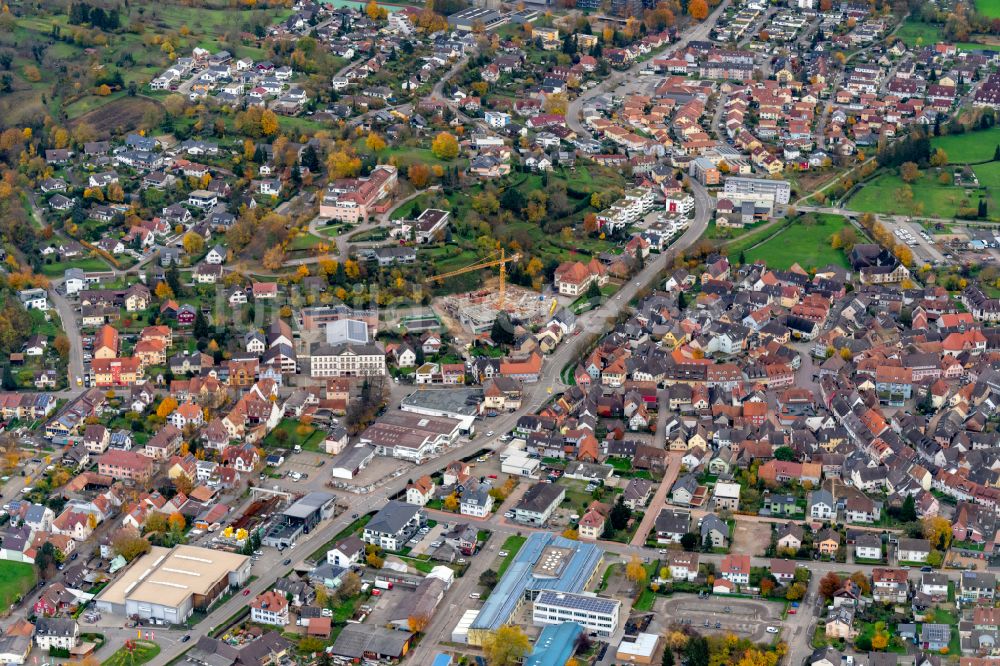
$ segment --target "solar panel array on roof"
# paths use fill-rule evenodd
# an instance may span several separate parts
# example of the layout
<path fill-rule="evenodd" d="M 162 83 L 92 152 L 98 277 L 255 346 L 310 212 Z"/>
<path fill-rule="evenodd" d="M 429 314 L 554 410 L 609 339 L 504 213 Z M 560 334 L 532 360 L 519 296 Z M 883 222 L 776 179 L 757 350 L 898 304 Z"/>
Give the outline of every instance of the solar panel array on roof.
<path fill-rule="evenodd" d="M 541 592 L 536 600 L 536 604 L 560 607 L 603 614 L 612 614 L 620 603 L 614 600 L 586 594 L 577 594 L 545 590 Z"/>

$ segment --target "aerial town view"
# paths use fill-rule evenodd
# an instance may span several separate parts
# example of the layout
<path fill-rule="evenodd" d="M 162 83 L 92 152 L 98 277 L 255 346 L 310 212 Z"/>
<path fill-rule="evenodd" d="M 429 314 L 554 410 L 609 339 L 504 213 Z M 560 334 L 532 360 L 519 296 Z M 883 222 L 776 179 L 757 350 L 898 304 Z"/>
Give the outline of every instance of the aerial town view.
<path fill-rule="evenodd" d="M 1000 0 L 6 0 L 0 17 L 0 666 L 626 666 L 1000 666 Z"/>

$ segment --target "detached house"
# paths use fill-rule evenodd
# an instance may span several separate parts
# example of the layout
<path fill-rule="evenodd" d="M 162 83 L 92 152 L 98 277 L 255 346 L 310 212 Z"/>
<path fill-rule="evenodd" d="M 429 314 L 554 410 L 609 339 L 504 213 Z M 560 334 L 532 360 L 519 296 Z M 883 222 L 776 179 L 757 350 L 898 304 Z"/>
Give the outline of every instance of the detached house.
<path fill-rule="evenodd" d="M 906 602 L 909 597 L 909 589 L 908 572 L 901 569 L 875 568 L 872 572 L 872 596 L 875 601 L 885 603 L 894 603 L 901 604 Z"/>
<path fill-rule="evenodd" d="M 406 503 L 423 507 L 432 499 L 436 486 L 432 479 L 428 475 L 424 475 L 412 483 L 408 484 L 406 488 Z"/>

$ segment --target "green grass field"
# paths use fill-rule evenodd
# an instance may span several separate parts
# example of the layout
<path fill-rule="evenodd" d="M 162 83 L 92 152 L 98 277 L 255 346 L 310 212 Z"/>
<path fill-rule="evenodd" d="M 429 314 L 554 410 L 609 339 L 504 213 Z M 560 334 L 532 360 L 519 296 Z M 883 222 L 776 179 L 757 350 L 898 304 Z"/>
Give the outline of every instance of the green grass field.
<path fill-rule="evenodd" d="M 317 452 L 325 439 L 324 433 L 313 426 L 302 424 L 306 432 L 302 435 L 298 431 L 300 424 L 297 420 L 289 419 L 284 419 L 278 425 L 263 441 L 265 448 L 280 447 L 293 447 L 297 445 L 301 446 L 303 450 Z M 285 433 L 280 435 L 277 433 Z"/>
<path fill-rule="evenodd" d="M 155 658 L 160 652 L 160 646 L 154 642 L 142 640 L 134 642 L 135 646 L 133 652 L 129 653 L 124 646 L 117 651 L 108 659 L 102 662 L 102 666 L 132 666 L 149 662 Z"/>
<path fill-rule="evenodd" d="M 79 268 L 85 271 L 110 271 L 111 267 L 104 261 L 97 257 L 89 257 L 63 262 L 55 262 L 51 264 L 44 264 L 42 268 L 42 273 L 49 277 L 62 277 L 66 269 L 73 268 Z"/>
<path fill-rule="evenodd" d="M 905 44 L 910 47 L 921 46 L 929 46 L 941 40 L 942 36 L 941 26 L 934 24 L 925 23 L 910 19 L 906 21 L 896 33 L 896 37 L 902 39 Z"/>
<path fill-rule="evenodd" d="M 746 258 L 749 263 L 762 258 L 771 268 L 787 269 L 797 262 L 803 269 L 818 268 L 831 264 L 847 266 L 847 260 L 843 252 L 830 246 L 830 237 L 845 226 L 846 222 L 842 216 L 832 215 L 814 215 L 815 222 L 808 224 L 802 220 L 798 221 L 757 247 L 746 251 Z"/>
<path fill-rule="evenodd" d="M 519 551 L 526 541 L 528 537 L 517 535 L 510 535 L 504 542 L 500 549 L 508 553 L 498 567 L 498 575 L 502 576 L 513 561 Z"/>
<path fill-rule="evenodd" d="M 31 564 L 1 560 L 0 565 L 0 607 L 7 608 L 19 596 L 30 590 L 36 582 L 35 568 Z"/>
<path fill-rule="evenodd" d="M 978 165 L 973 167 L 973 171 L 982 186 L 990 190 L 992 196 L 996 200 L 995 194 L 1000 194 L 1000 162 L 989 162 L 989 163 Z"/>
<path fill-rule="evenodd" d="M 995 126 L 991 129 L 955 135 L 936 137 L 932 139 L 932 147 L 943 149 L 947 154 L 950 163 L 957 164 L 984 162 L 992 159 L 997 145 L 1000 145 L 1000 127 Z"/>
<path fill-rule="evenodd" d="M 897 192 L 904 184 L 898 175 L 886 173 L 869 182 L 849 201 L 848 206 L 851 210 L 883 214 L 914 215 L 936 218 L 954 218 L 962 204 L 975 206 L 978 202 L 979 197 L 977 193 L 966 194 L 965 189 L 947 185 L 940 185 L 930 176 L 926 174 L 912 185 L 913 199 L 911 204 L 902 203 L 897 197 Z"/>
<path fill-rule="evenodd" d="M 977 12 L 991 18 L 1000 18 L 1000 0 L 976 0 L 975 4 Z"/>

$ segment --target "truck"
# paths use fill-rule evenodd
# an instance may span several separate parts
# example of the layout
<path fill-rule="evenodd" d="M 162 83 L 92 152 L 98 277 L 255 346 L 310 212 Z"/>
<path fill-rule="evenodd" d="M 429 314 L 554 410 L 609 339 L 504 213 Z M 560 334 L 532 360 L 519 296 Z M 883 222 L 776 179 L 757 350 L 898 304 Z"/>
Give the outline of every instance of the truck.
<path fill-rule="evenodd" d="M 393 589 L 393 584 L 392 582 L 376 579 L 375 582 L 375 587 L 379 589 L 385 590 L 389 590 Z"/>

